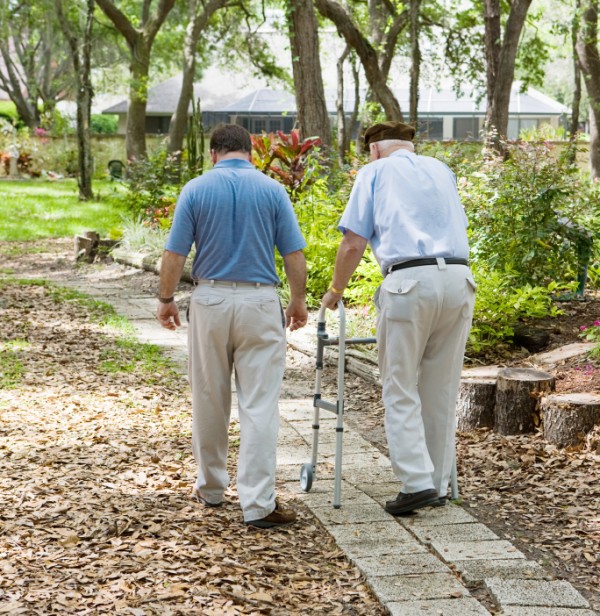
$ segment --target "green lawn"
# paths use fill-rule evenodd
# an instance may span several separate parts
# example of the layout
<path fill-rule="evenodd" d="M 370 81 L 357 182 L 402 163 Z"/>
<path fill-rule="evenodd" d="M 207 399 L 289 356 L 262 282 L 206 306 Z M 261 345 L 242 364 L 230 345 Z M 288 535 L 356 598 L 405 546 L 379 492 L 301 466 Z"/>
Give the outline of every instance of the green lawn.
<path fill-rule="evenodd" d="M 122 225 L 121 215 L 123 210 L 115 201 L 114 197 L 118 191 L 124 190 L 119 184 L 107 181 L 95 180 L 93 184 L 94 193 L 100 196 L 96 200 L 85 202 L 79 200 L 76 179 L 66 179 L 52 182 L 40 179 L 40 180 L 17 181 L 5 180 L 0 181 L 0 241 L 25 241 L 48 237 L 69 237 L 87 230 L 97 231 L 101 237 L 117 236 Z"/>

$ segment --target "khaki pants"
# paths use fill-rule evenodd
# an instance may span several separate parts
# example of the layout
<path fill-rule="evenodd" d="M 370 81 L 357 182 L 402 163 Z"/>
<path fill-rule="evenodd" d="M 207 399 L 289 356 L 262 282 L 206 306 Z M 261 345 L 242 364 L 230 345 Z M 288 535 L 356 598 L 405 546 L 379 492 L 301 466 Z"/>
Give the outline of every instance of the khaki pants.
<path fill-rule="evenodd" d="M 213 503 L 220 502 L 230 480 L 227 470 L 228 439 L 231 405 L 231 375 L 234 368 L 239 411 L 240 443 L 237 471 L 237 489 L 245 521 L 260 519 L 270 514 L 275 508 L 276 447 L 279 425 L 278 401 L 285 363 L 285 324 L 279 299 L 273 286 L 248 283 L 213 282 L 207 281 L 199 284 L 191 298 L 188 341 L 189 355 L 189 370 L 193 402 L 192 445 L 198 468 L 197 487 L 202 497 Z"/>
<path fill-rule="evenodd" d="M 466 344 L 473 314 L 475 284 L 468 266 L 441 264 L 396 270 L 387 276 L 378 291 L 375 301 L 378 309 L 377 330 L 379 361 L 385 410 L 385 426 L 391 462 L 396 476 L 404 484 L 402 491 L 408 493 L 435 488 L 441 497 L 446 495 L 455 451 L 455 409 Z"/>

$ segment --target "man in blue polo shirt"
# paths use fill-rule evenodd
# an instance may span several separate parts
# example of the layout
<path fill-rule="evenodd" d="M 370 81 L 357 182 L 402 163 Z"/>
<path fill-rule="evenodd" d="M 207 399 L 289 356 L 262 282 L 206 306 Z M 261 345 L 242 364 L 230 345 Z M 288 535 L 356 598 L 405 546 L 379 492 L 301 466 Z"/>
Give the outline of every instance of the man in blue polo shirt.
<path fill-rule="evenodd" d="M 285 360 L 285 328 L 297 329 L 306 325 L 307 313 L 305 302 L 306 264 L 302 250 L 306 245 L 287 193 L 279 183 L 258 171 L 251 163 L 251 140 L 247 131 L 238 125 L 225 125 L 213 130 L 209 144 L 214 169 L 185 185 L 178 199 L 172 227 L 162 258 L 157 318 L 165 328 L 173 330 L 180 325 L 179 313 L 173 297 L 192 243 L 197 249 L 191 272 L 198 284 L 191 298 L 188 331 L 189 369 L 193 402 L 192 445 L 199 472 L 192 496 L 206 506 L 220 506 L 230 478 L 227 471 L 228 433 L 231 405 L 231 373 L 235 370 L 240 426 L 240 444 L 237 475 L 237 488 L 245 523 L 262 528 L 281 526 L 295 521 L 295 513 L 280 506 L 275 497 L 276 447 L 279 423 L 278 401 Z M 284 313 L 274 286 L 279 283 L 274 258 L 275 247 L 282 256 L 290 291 L 290 301 Z"/>
<path fill-rule="evenodd" d="M 386 503 L 386 510 L 393 515 L 404 514 L 429 505 L 445 505 L 455 449 L 455 408 L 466 342 L 472 319 L 475 285 L 468 264 L 467 220 L 457 192 L 454 173 L 440 160 L 414 154 L 414 127 L 398 122 L 384 122 L 371 127 L 364 133 L 365 145 L 369 147 L 372 162 L 360 170 L 339 226 L 344 235 L 337 254 L 332 286 L 322 300 L 328 308 L 334 309 L 369 243 L 385 277 L 376 295 L 378 354 L 385 414 L 385 425 L 391 463 L 396 476 L 403 485 L 398 497 Z"/>

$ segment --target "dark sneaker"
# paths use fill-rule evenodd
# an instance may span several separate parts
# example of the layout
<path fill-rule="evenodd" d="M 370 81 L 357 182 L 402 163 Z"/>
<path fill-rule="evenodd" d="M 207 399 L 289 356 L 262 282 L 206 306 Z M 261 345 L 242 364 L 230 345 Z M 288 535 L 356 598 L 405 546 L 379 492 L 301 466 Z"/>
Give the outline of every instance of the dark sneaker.
<path fill-rule="evenodd" d="M 393 515 L 399 515 L 409 513 L 413 511 L 433 504 L 439 502 L 439 496 L 437 490 L 433 489 L 429 489 L 409 494 L 400 492 L 395 500 L 390 501 L 386 501 L 385 511 Z"/>
<path fill-rule="evenodd" d="M 203 498 L 200 494 L 197 488 L 194 487 L 190 498 L 195 501 L 205 506 L 214 508 L 223 506 L 223 501 L 215 502 L 217 503 L 210 502 Z"/>
<path fill-rule="evenodd" d="M 276 500 L 276 505 L 275 510 L 265 517 L 260 519 L 245 522 L 246 525 L 250 525 L 259 528 L 268 528 L 284 526 L 291 524 L 296 521 L 296 513 L 291 510 L 282 509 L 278 500 Z"/>
<path fill-rule="evenodd" d="M 433 503 L 430 507 L 445 507 L 448 501 L 449 500 L 447 496 L 441 496 L 443 497 L 439 497 L 438 501 Z"/>

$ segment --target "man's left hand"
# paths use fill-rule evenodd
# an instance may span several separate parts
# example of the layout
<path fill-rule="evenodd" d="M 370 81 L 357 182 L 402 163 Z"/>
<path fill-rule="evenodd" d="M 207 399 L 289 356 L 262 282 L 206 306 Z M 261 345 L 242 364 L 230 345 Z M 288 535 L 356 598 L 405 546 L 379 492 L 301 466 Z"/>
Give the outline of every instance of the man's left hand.
<path fill-rule="evenodd" d="M 331 310 L 335 310 L 337 307 L 337 303 L 343 298 L 343 293 L 336 293 L 331 289 L 322 297 L 322 305 Z"/>

